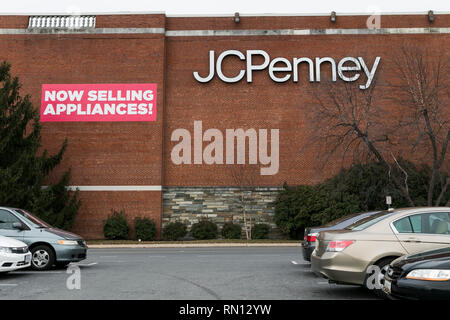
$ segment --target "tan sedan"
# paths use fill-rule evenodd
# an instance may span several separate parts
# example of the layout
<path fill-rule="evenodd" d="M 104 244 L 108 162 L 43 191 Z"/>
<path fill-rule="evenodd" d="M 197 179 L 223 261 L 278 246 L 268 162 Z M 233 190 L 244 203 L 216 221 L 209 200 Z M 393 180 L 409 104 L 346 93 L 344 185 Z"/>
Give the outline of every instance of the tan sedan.
<path fill-rule="evenodd" d="M 391 261 L 406 254 L 411 254 L 423 251 L 447 247 L 450 243 L 450 207 L 423 207 L 419 208 L 410 208 L 387 211 L 382 211 L 356 223 L 343 230 L 337 231 L 321 232 L 317 239 L 316 248 L 311 257 L 312 271 L 334 283 L 365 285 L 374 290 L 379 294 L 383 294 L 380 287 L 371 288 L 367 280 L 371 277 L 371 272 L 376 268 L 382 272 L 373 272 L 381 284 L 385 272 Z"/>

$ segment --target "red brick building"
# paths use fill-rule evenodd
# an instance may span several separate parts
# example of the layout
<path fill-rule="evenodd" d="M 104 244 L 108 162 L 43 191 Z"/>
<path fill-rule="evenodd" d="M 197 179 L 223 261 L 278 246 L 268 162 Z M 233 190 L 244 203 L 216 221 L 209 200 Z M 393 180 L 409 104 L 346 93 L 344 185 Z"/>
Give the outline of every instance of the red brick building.
<path fill-rule="evenodd" d="M 102 223 L 112 209 L 125 209 L 128 217 L 143 216 L 154 218 L 158 225 L 175 218 L 212 217 L 226 221 L 231 209 L 229 205 L 214 202 L 214 194 L 225 194 L 237 185 L 230 172 L 230 165 L 201 163 L 175 164 L 170 157 L 176 142 L 171 139 L 173 131 L 182 128 L 194 135 L 194 121 L 201 121 L 203 131 L 214 127 L 225 135 L 226 129 L 279 129 L 279 165 L 275 174 L 255 176 L 254 185 L 269 193 L 268 198 L 285 182 L 292 184 L 311 184 L 331 175 L 340 168 L 340 164 L 329 166 L 326 172 L 318 169 L 314 150 L 302 150 L 310 128 L 305 115 L 310 102 L 309 89 L 312 84 L 307 62 L 298 65 L 297 81 L 294 81 L 294 67 L 289 71 L 273 73 L 279 79 L 290 73 L 288 81 L 275 82 L 269 73 L 269 65 L 262 70 L 255 69 L 249 82 L 247 64 L 249 50 L 262 50 L 270 56 L 270 61 L 279 56 L 294 64 L 294 58 L 309 57 L 314 64 L 313 76 L 317 76 L 316 58 L 332 57 L 336 64 L 344 57 L 362 57 L 370 71 L 377 57 L 381 58 L 376 72 L 389 68 L 388 57 L 394 48 L 406 43 L 430 48 L 432 52 L 445 48 L 450 49 L 450 15 L 435 15 L 432 22 L 427 15 L 382 15 L 380 29 L 369 30 L 366 24 L 368 15 L 338 16 L 334 23 L 329 16 L 241 16 L 238 23 L 232 17 L 168 17 L 163 14 L 97 15 L 94 22 L 78 28 L 56 27 L 42 17 L 16 16 L 0 16 L 0 59 L 12 63 L 12 73 L 18 76 L 23 85 L 22 94 L 29 93 L 36 107 L 40 107 L 42 84 L 157 83 L 157 120 L 153 122 L 43 122 L 43 147 L 54 153 L 67 136 L 68 146 L 63 162 L 51 176 L 57 177 L 68 168 L 72 168 L 71 186 L 78 189 L 83 203 L 72 230 L 88 238 L 102 238 Z M 210 51 L 214 51 L 214 61 L 226 50 L 235 50 L 243 54 L 244 60 L 235 51 L 224 57 L 221 72 L 228 78 L 237 77 L 242 69 L 245 73 L 240 81 L 224 82 L 216 75 L 208 82 L 197 82 L 194 71 L 202 78 L 208 77 Z M 255 212 L 269 219 L 272 209 L 259 207 L 263 202 L 270 203 L 263 194 Z M 264 63 L 264 55 L 254 54 L 252 63 L 256 66 Z M 332 75 L 329 62 L 324 62 L 321 73 Z M 367 76 L 362 72 L 355 85 L 364 85 Z M 166 197 L 167 207 L 163 205 L 164 192 L 171 196 Z M 207 201 L 203 194 L 212 190 Z M 186 197 L 183 190 L 190 190 Z"/>

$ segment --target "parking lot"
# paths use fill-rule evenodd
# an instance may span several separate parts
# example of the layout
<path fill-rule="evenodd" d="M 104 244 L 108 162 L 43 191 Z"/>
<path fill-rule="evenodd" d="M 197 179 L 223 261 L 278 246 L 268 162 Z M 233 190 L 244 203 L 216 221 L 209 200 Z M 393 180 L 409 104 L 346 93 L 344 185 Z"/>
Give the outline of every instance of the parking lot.
<path fill-rule="evenodd" d="M 300 248 L 294 247 L 249 247 L 227 248 L 211 247 L 207 248 L 195 248 L 89 249 L 88 259 L 76 264 L 71 264 L 69 269 L 57 269 L 41 272 L 22 270 L 0 275 L 0 299 L 189 299 L 257 299 L 265 300 L 306 299 L 377 299 L 372 293 L 365 289 L 353 286 L 331 285 L 325 280 L 316 276 L 311 272 L 309 264 L 302 259 Z"/>

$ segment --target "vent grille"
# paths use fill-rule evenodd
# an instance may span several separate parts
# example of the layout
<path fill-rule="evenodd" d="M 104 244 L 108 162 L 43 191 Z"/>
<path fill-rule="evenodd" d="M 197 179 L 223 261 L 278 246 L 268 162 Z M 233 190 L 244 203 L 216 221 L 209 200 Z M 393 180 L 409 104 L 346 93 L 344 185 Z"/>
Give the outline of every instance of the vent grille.
<path fill-rule="evenodd" d="M 69 15 L 65 16 L 30 16 L 28 26 L 29 29 L 44 28 L 55 28 L 72 29 L 95 28 L 96 16 L 78 16 Z"/>

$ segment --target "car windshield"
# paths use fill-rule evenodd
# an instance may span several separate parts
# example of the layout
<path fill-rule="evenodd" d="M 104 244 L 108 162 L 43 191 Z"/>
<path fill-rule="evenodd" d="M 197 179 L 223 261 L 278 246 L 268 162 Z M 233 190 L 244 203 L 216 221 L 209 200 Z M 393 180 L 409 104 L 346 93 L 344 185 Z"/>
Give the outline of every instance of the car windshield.
<path fill-rule="evenodd" d="M 328 227 L 333 226 L 347 220 L 352 218 L 358 215 L 359 214 L 351 214 L 346 216 L 333 220 L 330 222 L 324 225 L 324 227 Z"/>
<path fill-rule="evenodd" d="M 14 211 L 19 214 L 29 222 L 33 227 L 38 228 L 50 228 L 51 226 L 46 223 L 38 218 L 34 216 L 30 213 L 24 210 L 20 209 L 15 209 Z"/>
<path fill-rule="evenodd" d="M 378 213 L 361 220 L 351 225 L 344 229 L 346 229 L 356 231 L 364 230 L 365 229 L 394 214 L 394 212 L 388 211 L 382 211 Z"/>
<path fill-rule="evenodd" d="M 368 216 L 370 216 L 379 212 L 380 211 L 370 211 L 372 212 L 367 212 L 351 214 L 334 220 L 324 225 L 325 228 L 337 225 L 342 223 L 343 222 L 348 221 L 347 225 L 348 224 L 352 224 L 351 220 L 359 221 L 361 219 L 354 219 L 358 217 L 359 217 L 362 219 Z"/>

